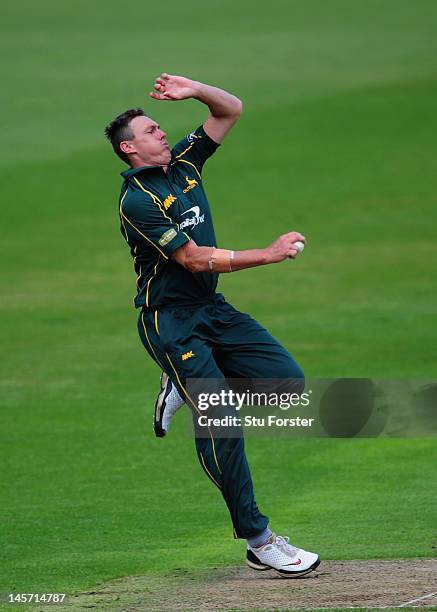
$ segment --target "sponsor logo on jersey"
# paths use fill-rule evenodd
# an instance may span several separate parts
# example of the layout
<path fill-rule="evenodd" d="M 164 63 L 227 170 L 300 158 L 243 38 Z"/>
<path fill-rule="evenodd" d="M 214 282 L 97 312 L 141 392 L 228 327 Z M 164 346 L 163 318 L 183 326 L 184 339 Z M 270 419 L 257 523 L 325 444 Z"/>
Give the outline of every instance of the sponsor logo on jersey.
<path fill-rule="evenodd" d="M 187 182 L 188 185 L 187 186 L 184 190 L 183 188 L 183 193 L 187 193 L 189 190 L 193 189 L 198 186 L 198 183 L 196 179 L 189 179 L 188 176 L 185 176 L 185 178 Z"/>
<path fill-rule="evenodd" d="M 195 356 L 196 355 L 192 352 L 194 351 L 189 351 L 183 354 L 182 355 L 182 360 L 184 361 Z"/>
<path fill-rule="evenodd" d="M 165 210 L 168 210 L 176 200 L 177 198 L 171 194 L 169 194 L 165 199 L 163 203 Z"/>
<path fill-rule="evenodd" d="M 193 132 L 187 136 L 187 141 L 191 143 L 196 139 L 198 139 L 202 137 L 198 135 L 197 135 Z"/>
<path fill-rule="evenodd" d="M 161 246 L 164 246 L 170 242 L 177 234 L 176 230 L 173 227 L 162 234 L 158 241 Z"/>
<path fill-rule="evenodd" d="M 194 217 L 188 217 L 182 221 L 179 225 L 179 229 L 182 230 L 186 228 L 194 228 L 199 224 L 204 222 L 204 214 L 200 215 L 200 206 L 195 206 L 182 213 L 182 217 L 183 216 L 191 212 L 194 213 Z"/>

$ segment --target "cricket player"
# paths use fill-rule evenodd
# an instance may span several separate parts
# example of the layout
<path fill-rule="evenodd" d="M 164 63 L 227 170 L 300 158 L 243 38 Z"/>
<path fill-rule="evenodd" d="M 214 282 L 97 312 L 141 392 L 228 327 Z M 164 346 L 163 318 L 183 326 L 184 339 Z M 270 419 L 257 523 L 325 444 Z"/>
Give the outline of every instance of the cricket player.
<path fill-rule="evenodd" d="M 164 73 L 156 79 L 151 98 L 160 101 L 198 100 L 209 108 L 209 117 L 171 149 L 161 126 L 141 109 L 127 110 L 114 119 L 104 130 L 115 152 L 129 167 L 122 174 L 123 180 L 119 202 L 119 212 L 122 234 L 129 246 L 137 276 L 135 306 L 139 309 L 138 330 L 145 349 L 163 372 L 160 391 L 155 408 L 155 434 L 165 436 L 173 413 L 184 403 L 196 411 L 196 405 L 188 393 L 186 381 L 191 378 L 223 379 L 228 378 L 289 378 L 304 381 L 303 372 L 288 351 L 249 315 L 239 312 L 216 291 L 219 274 L 233 273 L 252 267 L 277 263 L 298 255 L 297 241 L 305 242 L 305 237 L 297 231 L 286 232 L 268 247 L 236 251 L 229 245 L 217 246 L 211 212 L 203 185 L 202 172 L 206 160 L 213 155 L 242 113 L 242 101 L 225 91 L 184 77 Z M 234 537 L 247 539 L 247 565 L 256 570 L 274 570 L 284 577 L 298 577 L 313 570 L 321 563 L 318 555 L 290 545 L 288 537 L 278 536 L 270 530 L 268 518 L 257 507 L 242 437 L 215 437 L 212 432 L 208 437 L 195 437 L 196 449 L 201 466 L 209 478 L 220 491 L 228 507 L 234 528 Z"/>

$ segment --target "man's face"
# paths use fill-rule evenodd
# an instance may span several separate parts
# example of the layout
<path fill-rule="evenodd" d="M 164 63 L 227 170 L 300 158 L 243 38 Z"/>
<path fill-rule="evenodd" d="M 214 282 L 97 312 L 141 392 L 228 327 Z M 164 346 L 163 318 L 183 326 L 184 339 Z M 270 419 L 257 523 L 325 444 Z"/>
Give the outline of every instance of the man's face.
<path fill-rule="evenodd" d="M 129 126 L 133 134 L 133 138 L 120 144 L 123 151 L 127 153 L 132 154 L 130 158 L 133 166 L 152 165 L 165 165 L 169 164 L 171 157 L 171 152 L 166 139 L 166 134 L 154 120 L 145 116 L 138 116 L 131 121 Z"/>

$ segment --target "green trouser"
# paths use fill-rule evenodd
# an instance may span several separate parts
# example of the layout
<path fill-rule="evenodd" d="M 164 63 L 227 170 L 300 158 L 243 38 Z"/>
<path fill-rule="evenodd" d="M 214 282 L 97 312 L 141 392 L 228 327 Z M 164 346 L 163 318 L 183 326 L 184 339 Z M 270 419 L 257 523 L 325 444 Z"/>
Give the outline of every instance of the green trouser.
<path fill-rule="evenodd" d="M 292 357 L 267 331 L 248 315 L 240 312 L 227 303 L 221 294 L 216 294 L 210 301 L 203 304 L 156 309 L 143 309 L 138 320 L 138 330 L 144 346 L 154 360 L 169 376 L 188 405 L 194 410 L 194 402 L 187 393 L 186 380 L 192 378 L 222 379 L 227 378 L 282 378 L 303 379 L 303 372 Z M 202 467 L 208 476 L 221 492 L 231 515 L 235 538 L 250 538 L 262 532 L 268 526 L 268 518 L 260 512 L 255 501 L 252 480 L 244 449 L 243 437 L 211 437 L 195 437 L 197 454 Z"/>

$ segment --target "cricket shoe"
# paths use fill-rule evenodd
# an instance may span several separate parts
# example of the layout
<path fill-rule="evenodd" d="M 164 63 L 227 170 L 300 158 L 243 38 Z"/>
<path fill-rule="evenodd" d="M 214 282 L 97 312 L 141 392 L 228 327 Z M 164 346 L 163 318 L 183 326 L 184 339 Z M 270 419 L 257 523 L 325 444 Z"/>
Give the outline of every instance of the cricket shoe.
<path fill-rule="evenodd" d="M 171 420 L 176 412 L 185 402 L 180 396 L 175 386 L 164 371 L 162 373 L 160 383 L 160 390 L 155 404 L 154 417 L 154 423 L 153 421 L 155 435 L 158 437 L 164 437 L 167 433 L 169 429 Z"/>
<path fill-rule="evenodd" d="M 293 578 L 302 576 L 316 569 L 320 563 L 320 559 L 318 555 L 314 553 L 305 551 L 289 544 L 289 537 L 278 536 L 273 533 L 264 545 L 258 548 L 253 548 L 247 545 L 247 565 L 253 569 L 263 571 L 273 569 L 283 577 L 288 578 Z"/>

